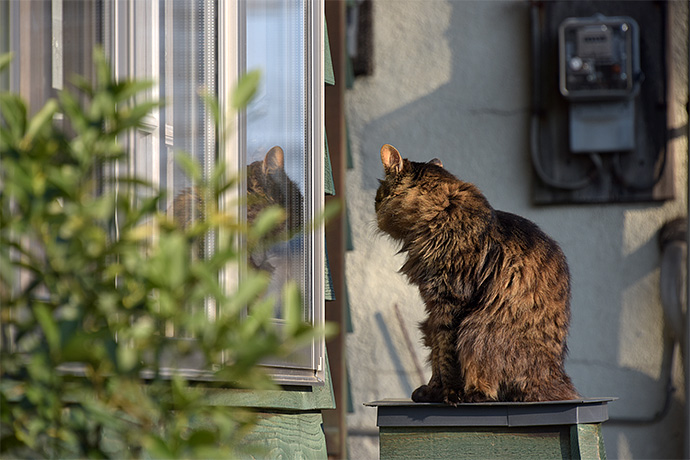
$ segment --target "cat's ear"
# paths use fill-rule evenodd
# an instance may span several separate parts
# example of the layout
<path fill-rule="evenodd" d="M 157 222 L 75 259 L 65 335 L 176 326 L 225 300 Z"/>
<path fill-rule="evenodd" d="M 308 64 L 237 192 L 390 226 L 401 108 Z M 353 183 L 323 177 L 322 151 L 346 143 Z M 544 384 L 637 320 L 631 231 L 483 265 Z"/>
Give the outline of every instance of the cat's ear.
<path fill-rule="evenodd" d="M 442 161 L 437 158 L 435 158 L 431 160 L 430 159 L 429 164 L 430 164 L 438 166 L 442 168 L 443 168 L 443 166 Z"/>
<path fill-rule="evenodd" d="M 280 146 L 273 146 L 267 153 L 263 161 L 262 167 L 265 174 L 271 174 L 275 173 L 280 170 L 284 170 L 284 152 Z"/>
<path fill-rule="evenodd" d="M 380 153 L 385 172 L 387 173 L 389 172 L 398 173 L 402 170 L 403 164 L 403 160 L 400 154 L 396 148 L 389 144 L 386 144 L 382 146 Z"/>

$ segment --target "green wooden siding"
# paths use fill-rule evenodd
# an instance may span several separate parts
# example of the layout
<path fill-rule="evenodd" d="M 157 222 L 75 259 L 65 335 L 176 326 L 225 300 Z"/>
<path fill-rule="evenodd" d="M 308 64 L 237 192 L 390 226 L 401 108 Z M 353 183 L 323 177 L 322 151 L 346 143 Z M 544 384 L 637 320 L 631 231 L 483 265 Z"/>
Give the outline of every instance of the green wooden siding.
<path fill-rule="evenodd" d="M 336 294 L 334 289 L 332 277 L 330 271 L 330 266 L 328 258 L 328 251 L 324 247 L 325 255 L 325 276 L 324 297 L 326 301 L 332 301 L 336 299 Z"/>
<path fill-rule="evenodd" d="M 568 427 L 559 427 L 536 430 L 532 427 L 518 428 L 423 427 L 398 427 L 394 428 L 380 427 L 380 459 L 470 459 L 489 458 L 512 459 L 563 459 L 570 458 L 570 431 Z"/>
<path fill-rule="evenodd" d="M 325 83 L 329 85 L 335 85 L 335 76 L 333 66 L 329 40 L 328 35 L 327 24 L 324 18 L 324 31 L 325 53 L 325 67 L 324 69 Z"/>
<path fill-rule="evenodd" d="M 324 173 L 324 189 L 326 195 L 335 195 L 336 193 L 333 176 L 329 150 L 328 144 L 327 133 L 325 136 L 325 150 Z"/>
<path fill-rule="evenodd" d="M 328 457 L 326 448 L 325 437 L 322 427 L 322 417 L 320 412 L 290 412 L 286 413 L 260 413 L 257 427 L 246 439 L 244 443 L 255 451 L 247 458 L 276 459 L 324 459 Z"/>

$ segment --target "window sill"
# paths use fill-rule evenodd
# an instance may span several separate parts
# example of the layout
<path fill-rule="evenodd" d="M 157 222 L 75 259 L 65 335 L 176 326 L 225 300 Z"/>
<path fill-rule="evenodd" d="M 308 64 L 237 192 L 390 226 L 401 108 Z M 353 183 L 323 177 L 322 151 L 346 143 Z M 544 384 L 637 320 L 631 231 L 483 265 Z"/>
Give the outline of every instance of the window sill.
<path fill-rule="evenodd" d="M 330 409 L 335 409 L 335 399 L 328 360 L 326 355 L 326 364 L 325 383 L 318 385 L 285 385 L 277 390 L 249 390 L 214 388 L 206 388 L 202 390 L 210 405 L 221 406 L 247 407 L 261 409 L 271 409 L 304 411 Z"/>

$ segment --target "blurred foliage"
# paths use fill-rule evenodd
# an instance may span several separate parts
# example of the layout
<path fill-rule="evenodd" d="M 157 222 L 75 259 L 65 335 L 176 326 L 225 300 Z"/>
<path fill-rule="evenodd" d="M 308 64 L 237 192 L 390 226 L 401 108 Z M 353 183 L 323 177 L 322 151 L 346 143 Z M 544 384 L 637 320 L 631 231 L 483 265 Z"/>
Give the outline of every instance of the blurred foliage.
<path fill-rule="evenodd" d="M 274 300 L 263 295 L 270 281 L 265 273 L 250 270 L 235 289 L 227 289 L 220 280 L 223 270 L 237 265 L 244 253 L 237 242 L 259 240 L 269 226 L 277 225 L 283 214 L 269 209 L 256 230 L 240 225 L 236 217 L 218 209 L 219 198 L 236 184 L 226 178 L 222 165 L 204 180 L 191 159 L 180 163 L 197 182 L 196 190 L 205 201 L 205 218 L 184 229 L 160 211 L 166 197 L 151 184 L 135 177 L 115 177 L 116 166 L 126 164 L 126 154 L 119 139 L 140 125 L 158 102 L 140 102 L 139 94 L 151 84 L 137 81 L 114 81 L 103 53 L 96 52 L 97 74 L 96 83 L 76 81 L 77 93 L 63 92 L 30 118 L 25 104 L 16 94 L 0 93 L 0 357 L 0 457 L 59 458 L 228 458 L 238 454 L 242 438 L 256 421 L 251 410 L 206 405 L 203 392 L 181 373 L 167 371 L 177 363 L 192 359 L 206 369 L 207 387 L 270 389 L 275 386 L 258 364 L 268 357 L 286 357 L 321 333 L 302 321 L 300 293 L 295 285 L 285 286 L 282 302 L 286 326 L 279 332 L 273 322 Z M 209 258 L 193 257 L 195 242 L 210 232 L 218 235 L 219 249 Z M 239 108 L 250 100 L 258 82 L 257 73 L 239 82 L 233 104 Z M 209 321 L 202 306 L 210 297 L 220 315 Z M 166 337 L 165 330 L 183 331 L 185 339 Z M 63 114 L 65 129 L 57 129 L 56 114 Z M 1 56 L 0 71 L 10 63 L 9 56 Z M 219 119 L 218 105 L 212 108 Z"/>

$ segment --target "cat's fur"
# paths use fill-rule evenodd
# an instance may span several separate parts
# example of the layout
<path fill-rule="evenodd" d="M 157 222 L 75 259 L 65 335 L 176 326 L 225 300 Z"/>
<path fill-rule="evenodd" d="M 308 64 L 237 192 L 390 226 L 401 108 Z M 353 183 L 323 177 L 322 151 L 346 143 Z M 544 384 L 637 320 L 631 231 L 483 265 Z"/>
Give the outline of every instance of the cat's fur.
<path fill-rule="evenodd" d="M 566 339 L 569 321 L 570 279 L 566 259 L 559 246 L 533 223 L 519 216 L 493 209 L 478 188 L 460 180 L 444 169 L 437 159 L 425 164 L 405 160 L 393 146 L 385 144 L 380 151 L 385 173 L 377 192 L 375 206 L 379 228 L 402 244 L 401 252 L 408 256 L 400 271 L 419 289 L 428 315 L 421 325 L 425 345 L 430 348 L 431 380 L 411 393 L 415 402 L 444 402 L 455 405 L 461 402 L 570 400 L 579 397 L 564 369 L 563 361 L 567 352 Z"/>

